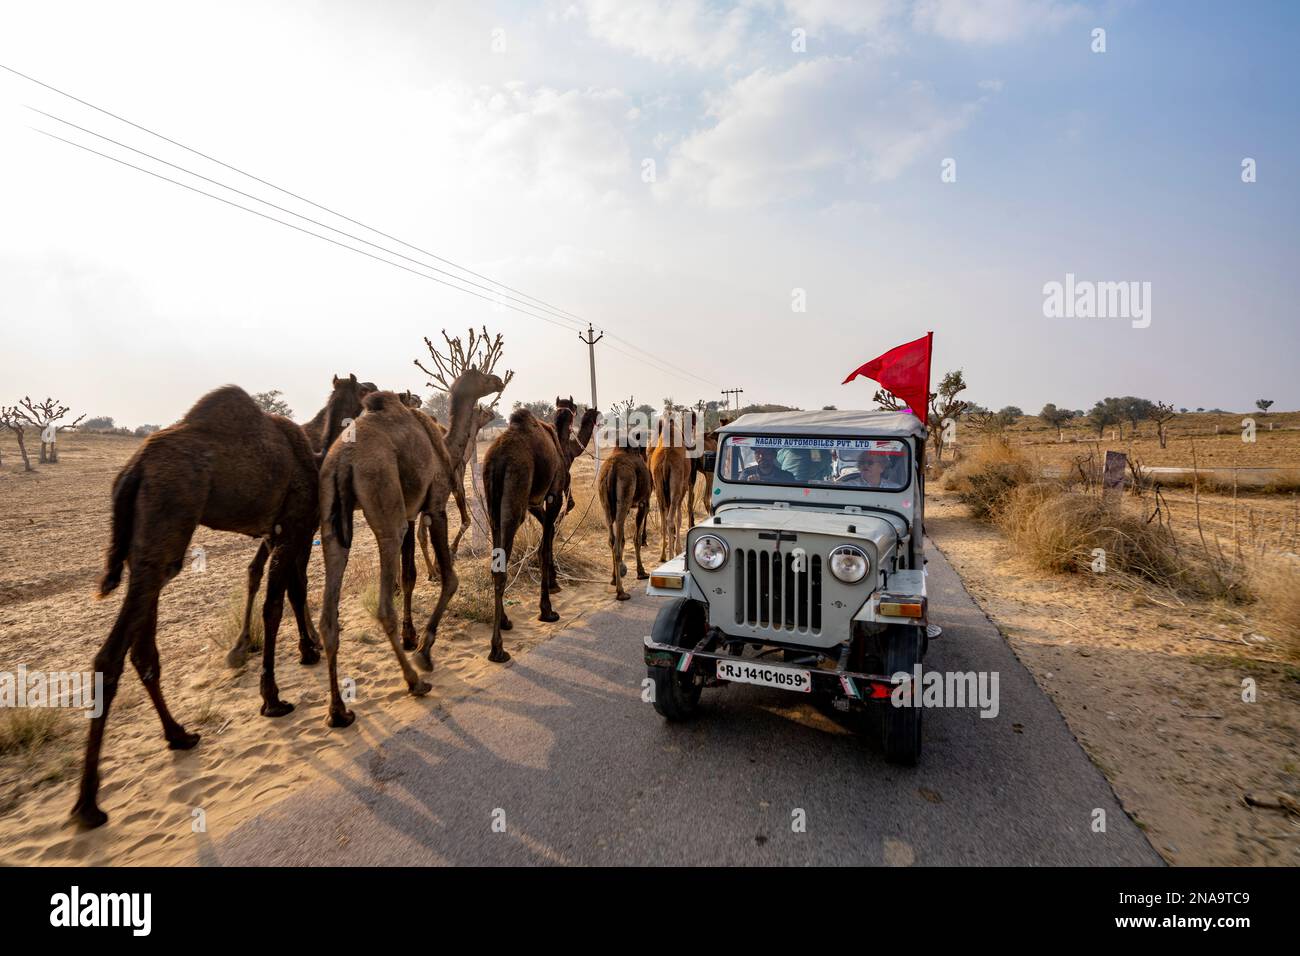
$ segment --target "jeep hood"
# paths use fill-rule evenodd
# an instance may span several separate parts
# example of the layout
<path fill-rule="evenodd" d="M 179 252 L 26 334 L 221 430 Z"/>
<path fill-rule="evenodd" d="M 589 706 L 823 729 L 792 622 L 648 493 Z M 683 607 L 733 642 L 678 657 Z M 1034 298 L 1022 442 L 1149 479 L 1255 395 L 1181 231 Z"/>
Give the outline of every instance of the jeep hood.
<path fill-rule="evenodd" d="M 828 509 L 767 507 L 724 506 L 705 521 L 690 530 L 694 533 L 724 532 L 728 529 L 784 532 L 800 535 L 822 535 L 841 539 L 846 542 L 858 540 L 872 543 L 881 557 L 887 554 L 900 537 L 906 538 L 906 526 L 901 518 L 877 512 L 850 512 Z"/>

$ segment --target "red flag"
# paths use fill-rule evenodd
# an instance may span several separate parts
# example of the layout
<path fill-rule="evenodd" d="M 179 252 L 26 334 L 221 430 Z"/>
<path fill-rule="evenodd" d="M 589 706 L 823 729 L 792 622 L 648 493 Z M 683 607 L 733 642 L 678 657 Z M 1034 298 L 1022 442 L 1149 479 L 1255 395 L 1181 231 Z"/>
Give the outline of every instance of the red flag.
<path fill-rule="evenodd" d="M 873 379 L 901 400 L 924 422 L 927 414 L 933 332 L 929 332 L 926 336 L 894 348 L 861 366 L 848 375 L 843 385 L 860 375 Z"/>

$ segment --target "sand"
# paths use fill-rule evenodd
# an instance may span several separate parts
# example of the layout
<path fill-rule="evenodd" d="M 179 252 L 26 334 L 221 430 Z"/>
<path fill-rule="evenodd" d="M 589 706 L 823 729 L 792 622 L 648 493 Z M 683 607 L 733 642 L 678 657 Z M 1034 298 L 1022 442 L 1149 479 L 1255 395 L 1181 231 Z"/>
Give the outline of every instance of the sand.
<path fill-rule="evenodd" d="M 368 772 L 357 764 L 358 754 L 399 729 L 475 692 L 499 665 L 487 661 L 491 606 L 486 557 L 473 557 L 466 542 L 457 566 L 463 585 L 443 622 L 434 651 L 433 692 L 420 700 L 409 695 L 388 641 L 365 605 L 368 588 L 373 607 L 374 541 L 358 515 L 358 528 L 344 589 L 339 676 L 357 681 L 356 724 L 338 731 L 325 725 L 327 686 L 324 662 L 309 668 L 298 663 L 296 627 L 287 604 L 278 642 L 277 672 L 282 698 L 297 705 L 292 714 L 275 720 L 259 716 L 260 651 L 238 672 L 227 668 L 223 656 L 236 635 L 248 563 L 256 552 L 256 540 L 199 528 L 192 541 L 207 550 L 207 570 L 182 572 L 161 594 L 158 634 L 164 692 L 174 716 L 203 739 L 193 751 L 166 750 L 155 712 L 129 663 L 111 714 L 101 769 L 100 806 L 111 816 L 108 825 L 87 833 L 76 830 L 66 818 L 75 798 L 88 721 L 76 711 L 59 711 L 55 737 L 37 749 L 0 755 L 0 864 L 195 864 L 212 860 L 212 845 L 239 823 L 326 777 L 338 779 Z M 0 670 L 88 670 L 118 611 L 126 587 L 101 602 L 93 597 L 108 532 L 108 497 L 113 477 L 139 443 L 130 437 L 64 435 L 60 462 L 23 474 L 14 444 L 5 445 L 0 478 Z M 508 595 L 515 624 L 504 644 L 515 658 L 614 598 L 604 580 L 603 521 L 589 499 L 594 474 L 590 457 L 575 462 L 576 510 L 560 526 L 558 541 L 574 536 L 558 558 L 565 587 L 553 600 L 562 620 L 546 625 L 536 621 L 537 584 L 534 562 L 525 562 Z M 419 631 L 436 601 L 438 584 L 427 582 L 420 556 L 414 618 Z M 319 614 L 323 567 L 316 547 L 310 570 L 312 617 Z M 535 545 L 535 522 L 531 522 L 522 544 Z"/>

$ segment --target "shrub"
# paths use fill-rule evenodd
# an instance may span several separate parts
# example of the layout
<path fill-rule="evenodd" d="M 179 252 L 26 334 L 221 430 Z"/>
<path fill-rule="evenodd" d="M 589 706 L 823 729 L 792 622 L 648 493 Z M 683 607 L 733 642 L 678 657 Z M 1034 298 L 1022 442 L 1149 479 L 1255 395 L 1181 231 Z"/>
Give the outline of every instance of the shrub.
<path fill-rule="evenodd" d="M 1008 495 L 1016 489 L 1033 481 L 1035 477 L 1030 461 L 1003 440 L 993 439 L 977 447 L 973 453 L 948 470 L 944 478 L 944 486 L 954 492 L 960 501 L 968 507 L 973 517 L 980 519 L 989 519 L 995 517 Z"/>

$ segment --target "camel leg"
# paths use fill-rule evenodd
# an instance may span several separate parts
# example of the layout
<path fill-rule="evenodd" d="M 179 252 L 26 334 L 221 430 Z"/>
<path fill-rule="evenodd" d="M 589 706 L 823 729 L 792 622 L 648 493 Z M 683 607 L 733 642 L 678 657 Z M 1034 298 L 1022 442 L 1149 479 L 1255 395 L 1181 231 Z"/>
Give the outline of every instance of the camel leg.
<path fill-rule="evenodd" d="M 494 622 L 489 660 L 496 663 L 503 663 L 510 660 L 510 654 L 503 649 L 502 631 L 511 629 L 511 625 L 505 613 L 503 598 L 508 576 L 509 561 L 512 553 L 514 540 L 521 517 L 513 513 L 507 513 L 502 516 L 502 527 L 493 529 L 493 540 L 492 575 L 494 587 Z M 500 556 L 499 566 L 503 569 L 498 571 L 498 556 Z"/>
<path fill-rule="evenodd" d="M 436 639 L 438 626 L 448 604 L 458 589 L 458 579 L 455 573 L 448 542 L 448 521 L 446 512 L 442 511 L 438 516 L 433 516 L 430 531 L 442 578 L 438 601 L 426 625 L 422 641 L 415 657 L 416 665 L 425 670 L 432 670 L 431 650 Z"/>
<path fill-rule="evenodd" d="M 550 598 L 550 579 L 554 572 L 553 566 L 554 560 L 553 553 L 555 526 L 560 509 L 563 504 L 562 498 L 546 505 L 543 525 L 541 551 L 542 569 L 538 620 L 549 623 L 557 621 L 561 618 L 553 609 Z"/>
<path fill-rule="evenodd" d="M 294 710 L 293 705 L 280 699 L 274 674 L 275 668 L 275 648 L 283 611 L 284 599 L 290 578 L 297 575 L 296 560 L 287 559 L 287 547 L 282 544 L 276 547 L 272 555 L 266 596 L 262 611 L 264 627 L 263 656 L 260 689 L 263 702 L 259 711 L 262 716 L 274 718 L 286 715 Z"/>
<path fill-rule="evenodd" d="M 623 580 L 626 570 L 623 560 L 625 545 L 625 525 L 627 509 L 627 502 L 620 497 L 617 503 L 618 512 L 614 518 L 612 548 L 614 584 L 616 585 L 616 600 L 623 601 L 630 599 L 630 595 L 624 587 Z"/>
<path fill-rule="evenodd" d="M 158 661 L 154 633 L 156 627 L 158 598 L 167 577 L 162 566 L 153 562 L 132 561 L 127 594 L 110 634 L 95 657 L 93 667 L 103 681 L 98 704 L 99 714 L 91 718 L 79 795 L 72 812 L 75 819 L 84 827 L 93 828 L 107 822 L 107 815 L 96 805 L 99 782 L 98 768 L 106 724 L 118 687 L 128 650 L 132 650 L 132 659 L 162 720 L 164 735 L 172 749 L 189 749 L 199 741 L 199 735 L 187 733 L 167 712 L 158 683 Z"/>
<path fill-rule="evenodd" d="M 418 539 L 427 574 L 427 579 L 431 581 L 435 580 L 436 570 L 429 553 L 428 529 L 428 514 L 421 514 L 418 520 Z"/>
<path fill-rule="evenodd" d="M 634 529 L 634 534 L 637 570 L 637 579 L 643 580 L 649 577 L 643 566 L 641 548 L 646 545 L 646 530 L 648 523 L 649 501 L 638 505 Z"/>
<path fill-rule="evenodd" d="M 319 630 L 326 654 L 330 687 L 330 701 L 327 722 L 329 726 L 339 728 L 349 726 L 355 719 L 354 713 L 345 707 L 339 689 L 337 662 L 339 643 L 339 624 L 338 615 L 341 587 L 349 556 L 349 549 L 345 548 L 335 535 L 327 520 L 322 528 L 321 537 L 326 576 L 320 619 Z"/>
<path fill-rule="evenodd" d="M 228 653 L 226 660 L 229 667 L 236 668 L 245 665 L 251 640 L 250 627 L 253 604 L 261 583 L 264 568 L 270 553 L 270 546 L 265 538 L 260 541 L 258 550 L 248 566 L 248 581 L 246 601 L 244 610 L 242 628 L 237 640 Z"/>
<path fill-rule="evenodd" d="M 311 553 L 311 545 L 309 539 L 305 546 L 301 547 L 294 571 L 287 583 L 287 591 L 289 600 L 294 613 L 299 637 L 300 663 L 306 666 L 318 663 L 323 645 L 311 619 L 307 599 L 307 570 Z"/>
<path fill-rule="evenodd" d="M 687 512 L 689 521 L 688 528 L 695 526 L 695 479 L 696 475 L 690 461 L 688 463 L 688 478 L 687 482 L 688 500 L 688 507 Z"/>
<path fill-rule="evenodd" d="M 401 570 L 404 535 L 410 535 L 409 523 L 404 522 L 395 529 L 389 532 L 372 524 L 379 547 L 380 567 L 379 596 L 377 617 L 395 653 L 411 694 L 422 697 L 432 689 L 431 685 L 421 680 L 405 654 L 398 636 L 398 628 L 393 599 L 394 587 Z M 413 574 L 413 546 L 411 552 Z"/>
<path fill-rule="evenodd" d="M 401 548 L 401 582 L 403 597 L 402 646 L 403 650 L 414 650 L 417 645 L 412 615 L 412 598 L 416 580 L 415 549 L 416 528 L 414 523 L 408 522 L 407 529 Z"/>
<path fill-rule="evenodd" d="M 658 502 L 661 530 L 661 555 L 660 559 L 661 563 L 668 561 L 669 533 L 669 529 L 668 525 L 669 517 L 669 502 L 660 498 Z"/>

